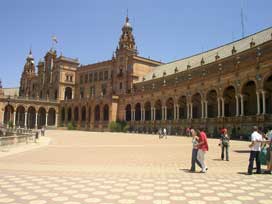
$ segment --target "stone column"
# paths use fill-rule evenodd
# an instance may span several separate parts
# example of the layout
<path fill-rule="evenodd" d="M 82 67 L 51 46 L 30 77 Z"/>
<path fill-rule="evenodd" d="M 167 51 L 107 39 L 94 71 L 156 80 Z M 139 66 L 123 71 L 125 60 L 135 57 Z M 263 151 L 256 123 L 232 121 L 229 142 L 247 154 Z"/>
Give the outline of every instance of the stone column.
<path fill-rule="evenodd" d="M 14 113 L 13 123 L 13 127 L 17 126 L 16 125 L 16 111 L 12 112 Z"/>
<path fill-rule="evenodd" d="M 201 101 L 201 118 L 204 118 L 204 101 Z"/>
<path fill-rule="evenodd" d="M 218 119 L 221 115 L 220 110 L 220 106 L 221 102 L 220 98 L 217 98 L 218 112 L 218 117 L 217 115 Z"/>
<path fill-rule="evenodd" d="M 145 109 L 143 107 L 142 112 L 142 118 L 144 122 L 145 120 Z"/>
<path fill-rule="evenodd" d="M 131 111 L 131 120 L 134 121 L 135 119 L 135 110 L 133 108 Z"/>
<path fill-rule="evenodd" d="M 36 111 L 35 118 L 35 127 L 37 130 L 38 122 L 38 113 Z"/>
<path fill-rule="evenodd" d="M 156 110 L 155 106 L 153 112 L 154 116 L 153 114 L 153 119 L 155 122 L 156 118 Z"/>
<path fill-rule="evenodd" d="M 151 107 L 151 121 L 153 121 L 153 115 L 154 117 L 153 112 L 153 107 Z"/>
<path fill-rule="evenodd" d="M 126 119 L 126 108 L 124 111 L 124 121 L 128 121 Z"/>
<path fill-rule="evenodd" d="M 266 92 L 264 91 L 260 92 L 262 93 L 262 99 L 263 105 L 262 103 L 263 107 L 263 113 L 261 114 L 266 114 L 266 105 L 265 96 Z"/>
<path fill-rule="evenodd" d="M 236 117 L 240 116 L 239 115 L 239 96 L 237 95 L 235 96 L 236 102 Z"/>
<path fill-rule="evenodd" d="M 187 108 L 187 119 L 190 119 L 190 104 L 188 103 L 186 104 Z"/>
<path fill-rule="evenodd" d="M 224 99 L 224 98 L 221 98 L 222 104 L 222 117 L 225 117 L 225 107 L 224 104 L 225 106 Z"/>
<path fill-rule="evenodd" d="M 194 104 L 190 103 L 190 118 L 193 119 L 193 105 Z"/>
<path fill-rule="evenodd" d="M 260 96 L 259 92 L 256 92 L 257 100 L 257 115 L 261 114 L 260 113 Z"/>
<path fill-rule="evenodd" d="M 25 119 L 24 123 L 24 127 L 27 128 L 27 116 L 28 114 L 26 110 L 25 112 L 25 118 L 23 119 Z"/>
<path fill-rule="evenodd" d="M 3 115 L 2 113 L 2 124 L 4 124 L 5 112 L 6 111 L 2 111 Z"/>
<path fill-rule="evenodd" d="M 177 110 L 176 115 L 176 120 L 179 120 L 180 116 L 179 109 L 179 105 L 176 106 Z"/>
<path fill-rule="evenodd" d="M 203 102 L 205 103 L 205 114 L 204 118 L 208 118 L 208 101 Z"/>
<path fill-rule="evenodd" d="M 48 113 L 46 112 L 45 125 L 46 128 L 48 125 Z"/>
<path fill-rule="evenodd" d="M 165 118 L 164 120 L 167 120 L 167 107 L 165 105 L 164 109 L 165 107 L 165 116 L 164 114 Z"/>
<path fill-rule="evenodd" d="M 55 127 L 58 127 L 58 113 L 56 113 L 55 118 Z"/>
<path fill-rule="evenodd" d="M 162 106 L 162 117 L 161 117 L 163 121 L 164 119 L 164 114 L 165 114 L 164 110 L 164 106 Z"/>
<path fill-rule="evenodd" d="M 176 120 L 177 111 L 177 107 L 174 103 L 174 120 Z"/>
<path fill-rule="evenodd" d="M 244 116 L 244 106 L 243 99 L 243 95 L 240 95 L 241 101 L 241 112 L 240 116 Z"/>

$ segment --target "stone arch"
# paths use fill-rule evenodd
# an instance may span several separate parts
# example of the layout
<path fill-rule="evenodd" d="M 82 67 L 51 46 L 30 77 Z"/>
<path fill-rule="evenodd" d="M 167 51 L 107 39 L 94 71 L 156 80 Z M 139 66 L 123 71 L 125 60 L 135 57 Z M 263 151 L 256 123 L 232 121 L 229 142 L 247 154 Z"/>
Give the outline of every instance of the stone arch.
<path fill-rule="evenodd" d="M 217 107 L 218 102 L 217 100 L 218 96 L 216 91 L 217 90 L 214 89 L 210 90 L 207 94 L 207 117 L 210 118 L 214 118 L 218 116 L 218 105 Z"/>
<path fill-rule="evenodd" d="M 135 119 L 136 121 L 140 121 L 141 119 L 141 104 L 139 103 L 138 102 L 135 106 Z"/>
<path fill-rule="evenodd" d="M 68 122 L 71 122 L 72 120 L 72 108 L 70 107 L 68 107 L 67 114 L 67 118 Z"/>
<path fill-rule="evenodd" d="M 38 117 L 37 122 L 38 128 L 40 128 L 46 125 L 46 109 L 44 107 L 40 107 L 38 110 Z"/>
<path fill-rule="evenodd" d="M 70 87 L 66 87 L 65 89 L 64 100 L 68 100 L 72 99 L 72 88 Z"/>
<path fill-rule="evenodd" d="M 252 115 L 256 115 L 257 113 L 257 97 L 256 93 L 257 87 L 256 83 L 252 80 L 249 80 L 243 85 L 242 90 L 243 99 L 244 107 L 244 115 L 247 116 Z"/>
<path fill-rule="evenodd" d="M 86 120 L 86 108 L 84 105 L 81 109 L 81 121 L 85 122 Z"/>
<path fill-rule="evenodd" d="M 268 114 L 272 114 L 272 73 L 270 73 L 270 75 L 265 78 L 263 86 L 265 93 L 265 97 L 266 113 Z"/>
<path fill-rule="evenodd" d="M 95 118 L 94 116 L 96 122 L 99 121 L 100 121 L 100 107 L 101 106 L 97 105 L 95 107 L 95 114 L 94 112 L 95 116 L 94 114 Z"/>
<path fill-rule="evenodd" d="M 74 109 L 74 117 L 73 119 L 76 123 L 79 119 L 79 108 L 76 106 Z"/>
<path fill-rule="evenodd" d="M 19 105 L 16 109 L 16 126 L 23 127 L 25 126 L 25 115 L 26 109 L 23 105 Z"/>
<path fill-rule="evenodd" d="M 31 129 L 35 128 L 36 116 L 36 110 L 33 106 L 29 106 L 31 107 L 28 107 L 27 122 L 27 127 Z"/>
<path fill-rule="evenodd" d="M 127 104 L 125 109 L 126 115 L 126 119 L 125 117 L 126 121 L 131 121 L 131 105 L 129 104 Z"/>
<path fill-rule="evenodd" d="M 89 106 L 88 111 L 88 121 L 90 122 L 92 118 L 91 115 L 92 115 L 92 111 L 91 106 Z"/>
<path fill-rule="evenodd" d="M 48 115 L 48 126 L 54 126 L 56 123 L 56 112 L 55 108 L 49 108 Z"/>
<path fill-rule="evenodd" d="M 14 115 L 14 107 L 10 104 L 9 104 L 5 106 L 4 113 L 4 124 L 8 124 L 8 123 L 12 122 L 13 125 Z"/>
<path fill-rule="evenodd" d="M 106 103 L 103 108 L 103 119 L 104 121 L 108 121 L 109 119 L 109 107 Z"/>
<path fill-rule="evenodd" d="M 184 96 L 179 97 L 178 101 L 179 109 L 179 119 L 186 119 L 187 117 L 187 103 L 186 96 L 182 95 Z"/>
<path fill-rule="evenodd" d="M 162 120 L 162 104 L 161 100 L 157 100 L 155 103 L 155 119 L 158 120 Z"/>
<path fill-rule="evenodd" d="M 201 118 L 202 109 L 201 102 L 201 94 L 199 93 L 197 93 L 193 95 L 192 98 L 193 113 L 192 116 L 194 118 Z"/>
<path fill-rule="evenodd" d="M 62 107 L 61 112 L 61 121 L 64 122 L 65 120 L 65 109 L 66 108 Z"/>
<path fill-rule="evenodd" d="M 225 114 L 223 114 L 227 117 L 231 117 L 236 115 L 236 100 L 235 98 L 236 94 L 236 90 L 234 86 L 232 85 L 229 86 L 225 88 L 223 94 L 224 102 L 224 106 Z"/>
<path fill-rule="evenodd" d="M 145 120 L 150 121 L 151 119 L 151 104 L 148 100 L 144 105 L 145 113 Z"/>
<path fill-rule="evenodd" d="M 173 120 L 174 118 L 174 101 L 172 97 L 170 98 L 168 98 L 166 102 L 167 114 L 166 119 L 169 120 Z"/>

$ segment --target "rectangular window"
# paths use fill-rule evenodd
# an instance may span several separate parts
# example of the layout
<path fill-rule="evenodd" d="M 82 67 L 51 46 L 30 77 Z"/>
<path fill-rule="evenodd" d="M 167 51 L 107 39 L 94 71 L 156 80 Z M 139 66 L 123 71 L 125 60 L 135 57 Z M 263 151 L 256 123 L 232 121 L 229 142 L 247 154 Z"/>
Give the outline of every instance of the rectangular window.
<path fill-rule="evenodd" d="M 91 73 L 89 73 L 89 82 L 91 83 L 93 80 L 93 74 Z"/>
<path fill-rule="evenodd" d="M 104 71 L 104 80 L 108 80 L 108 71 Z"/>
<path fill-rule="evenodd" d="M 88 74 L 86 74 L 85 77 L 85 83 L 88 83 Z"/>
<path fill-rule="evenodd" d="M 80 78 L 80 84 L 83 84 L 83 75 L 81 75 Z"/>
<path fill-rule="evenodd" d="M 97 81 L 98 77 L 97 75 L 98 75 L 96 71 L 94 74 L 94 81 Z"/>
<path fill-rule="evenodd" d="M 120 82 L 119 87 L 120 90 L 122 90 L 122 82 Z"/>
<path fill-rule="evenodd" d="M 102 84 L 101 88 L 102 92 L 103 97 L 105 94 L 106 96 L 107 90 L 107 84 Z"/>
<path fill-rule="evenodd" d="M 70 76 L 70 80 L 72 83 L 73 79 L 73 76 Z"/>
<path fill-rule="evenodd" d="M 82 86 L 80 89 L 80 98 L 84 98 L 84 88 Z"/>
<path fill-rule="evenodd" d="M 95 96 L 95 86 L 91 86 L 90 89 L 90 96 Z"/>
<path fill-rule="evenodd" d="M 99 80 L 102 81 L 103 79 L 103 72 L 99 72 Z"/>

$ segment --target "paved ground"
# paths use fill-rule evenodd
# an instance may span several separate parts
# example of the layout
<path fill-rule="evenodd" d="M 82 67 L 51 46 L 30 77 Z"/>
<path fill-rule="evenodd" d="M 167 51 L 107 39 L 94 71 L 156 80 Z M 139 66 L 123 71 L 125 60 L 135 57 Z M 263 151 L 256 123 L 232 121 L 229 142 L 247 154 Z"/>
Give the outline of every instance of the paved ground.
<path fill-rule="evenodd" d="M 195 204 L 222 203 L 229 204 L 256 203 L 267 204 L 272 203 L 272 175 L 255 175 L 249 176 L 245 175 L 248 162 L 248 142 L 242 142 L 232 141 L 231 145 L 230 162 L 219 160 L 220 152 L 218 145 L 218 140 L 209 139 L 210 149 L 207 155 L 207 164 L 210 170 L 205 174 L 188 172 L 191 156 L 191 139 L 184 137 L 171 137 L 159 140 L 157 136 L 149 135 L 106 133 L 96 133 L 73 131 L 47 131 L 47 135 L 52 139 L 51 144 L 44 147 L 1 157 L 0 151 L 0 203 L 21 204 L 42 204 L 49 203 L 78 204 L 92 203 L 107 204 L 175 204 L 186 203 Z"/>

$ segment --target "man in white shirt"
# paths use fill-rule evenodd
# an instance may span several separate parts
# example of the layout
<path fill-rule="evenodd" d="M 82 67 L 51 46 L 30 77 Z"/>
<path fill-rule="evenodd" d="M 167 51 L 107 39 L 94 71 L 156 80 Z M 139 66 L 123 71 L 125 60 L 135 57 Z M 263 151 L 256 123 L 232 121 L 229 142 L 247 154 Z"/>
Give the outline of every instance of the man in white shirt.
<path fill-rule="evenodd" d="M 255 126 L 253 128 L 253 133 L 251 135 L 251 144 L 249 146 L 250 150 L 251 148 L 250 154 L 248 170 L 248 175 L 252 175 L 253 167 L 254 160 L 256 160 L 257 174 L 261 174 L 260 154 L 261 148 L 262 136 L 259 132 L 258 134 L 258 128 L 259 127 Z"/>

